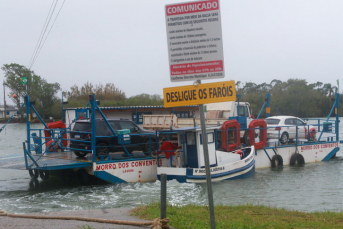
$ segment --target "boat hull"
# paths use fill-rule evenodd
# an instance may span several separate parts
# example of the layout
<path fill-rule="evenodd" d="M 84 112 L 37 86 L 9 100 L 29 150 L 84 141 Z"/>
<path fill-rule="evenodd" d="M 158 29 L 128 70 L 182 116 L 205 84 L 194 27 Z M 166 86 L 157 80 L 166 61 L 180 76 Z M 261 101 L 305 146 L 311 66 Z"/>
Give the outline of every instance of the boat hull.
<path fill-rule="evenodd" d="M 257 150 L 255 160 L 256 161 L 255 166 L 256 169 L 267 168 L 271 167 L 271 161 L 273 156 L 277 154 L 281 156 L 283 160 L 283 165 L 286 166 L 290 164 L 290 159 L 295 152 L 300 153 L 304 157 L 305 163 L 314 163 L 322 161 L 326 161 L 330 159 L 339 149 L 339 142 L 330 142 L 332 143 L 324 142 L 321 143 L 309 144 L 296 146 L 292 146 L 270 147 L 265 147 L 267 148 Z"/>
<path fill-rule="evenodd" d="M 139 182 L 143 182 L 156 181 L 157 177 L 157 164 L 158 164 L 156 159 L 148 159 L 146 160 L 137 160 L 117 162 L 113 162 L 109 163 L 103 162 L 93 163 L 93 175 L 112 184 L 117 183 Z M 164 157 L 163 159 L 159 159 L 159 165 L 167 166 L 167 161 Z"/>
<path fill-rule="evenodd" d="M 241 160 L 232 163 L 211 167 L 211 180 L 214 182 L 225 180 L 238 179 L 248 177 L 254 174 L 255 168 L 255 155 L 252 147 L 252 152 L 245 158 Z M 190 183 L 202 183 L 206 182 L 206 172 L 205 168 L 188 168 L 166 167 L 158 167 L 157 170 L 158 180 L 161 174 L 167 174 L 167 180 L 176 180 L 181 183 L 187 182 Z"/>

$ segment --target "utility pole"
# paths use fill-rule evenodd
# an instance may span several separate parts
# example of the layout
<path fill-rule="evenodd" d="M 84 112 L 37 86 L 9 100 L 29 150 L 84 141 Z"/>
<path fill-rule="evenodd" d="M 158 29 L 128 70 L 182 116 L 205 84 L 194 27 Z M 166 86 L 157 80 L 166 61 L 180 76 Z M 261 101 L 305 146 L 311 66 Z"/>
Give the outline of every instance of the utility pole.
<path fill-rule="evenodd" d="M 294 91 L 295 95 L 295 115 L 297 118 L 297 96 L 296 91 Z"/>
<path fill-rule="evenodd" d="M 3 80 L 3 84 L 4 96 L 4 117 L 6 120 L 6 100 L 5 97 L 6 99 L 5 88 L 4 82 Z"/>

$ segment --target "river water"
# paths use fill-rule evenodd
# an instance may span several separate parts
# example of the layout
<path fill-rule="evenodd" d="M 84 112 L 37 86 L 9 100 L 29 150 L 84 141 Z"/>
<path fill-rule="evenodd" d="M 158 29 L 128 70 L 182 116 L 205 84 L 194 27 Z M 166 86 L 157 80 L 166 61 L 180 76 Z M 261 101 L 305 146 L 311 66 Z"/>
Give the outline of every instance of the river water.
<path fill-rule="evenodd" d="M 326 162 L 312 163 L 307 164 L 303 167 L 293 167 L 285 166 L 282 170 L 264 169 L 256 170 L 255 175 L 250 178 L 213 183 L 214 204 L 234 205 L 243 204 L 259 204 L 276 207 L 310 212 L 319 211 L 343 211 L 343 154 L 341 149 L 336 158 Z M 27 171 L 0 169 L 0 209 L 13 213 L 22 213 L 79 210 L 107 208 L 133 207 L 139 204 L 159 200 L 160 194 L 160 182 L 117 184 L 95 184 L 87 186 L 82 186 L 77 184 L 67 185 L 62 183 L 59 178 L 55 177 L 45 181 L 32 182 Z M 207 204 L 207 197 L 206 184 L 181 184 L 175 181 L 170 181 L 167 185 L 168 190 L 167 197 L 170 204 Z M 9 124 L 4 131 L 0 133 L 0 157 L 23 154 L 22 145 L 26 135 L 26 124 Z M 40 124 L 32 124 L 32 128 L 40 128 Z M 341 124 L 340 133 L 343 140 L 343 129 Z"/>

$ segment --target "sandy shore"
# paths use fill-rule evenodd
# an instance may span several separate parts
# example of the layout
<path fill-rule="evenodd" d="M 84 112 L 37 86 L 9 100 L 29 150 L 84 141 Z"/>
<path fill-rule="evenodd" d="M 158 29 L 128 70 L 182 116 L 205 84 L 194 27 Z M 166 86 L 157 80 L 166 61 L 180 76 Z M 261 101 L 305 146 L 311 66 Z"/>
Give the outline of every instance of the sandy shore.
<path fill-rule="evenodd" d="M 119 229 L 150 228 L 150 226 L 143 226 L 139 227 L 135 226 L 120 225 L 104 223 L 97 223 L 81 221 L 71 220 L 62 220 L 32 219 L 16 218 L 5 216 L 0 216 L 0 228 L 4 228 L 27 229 L 88 229 L 88 226 L 95 229 L 113 229 L 111 228 Z M 94 210 L 72 211 L 55 212 L 43 213 L 33 213 L 29 215 L 59 216 L 74 216 L 83 217 L 98 218 L 115 220 L 136 221 L 145 221 L 133 216 L 130 216 L 129 212 L 132 208 L 119 208 L 115 209 L 104 209 L 106 210 L 98 209 Z"/>

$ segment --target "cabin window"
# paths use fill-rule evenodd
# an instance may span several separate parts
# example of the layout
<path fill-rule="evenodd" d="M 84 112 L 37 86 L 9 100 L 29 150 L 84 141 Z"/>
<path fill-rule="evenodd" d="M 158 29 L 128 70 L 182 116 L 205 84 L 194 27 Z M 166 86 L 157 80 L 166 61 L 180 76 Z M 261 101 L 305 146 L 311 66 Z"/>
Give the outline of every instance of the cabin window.
<path fill-rule="evenodd" d="M 6 111 L 6 115 L 10 115 L 10 112 L 8 111 Z"/>
<path fill-rule="evenodd" d="M 193 132 L 188 132 L 187 135 L 187 145 L 195 145 L 195 136 Z"/>
<path fill-rule="evenodd" d="M 130 131 L 130 133 L 134 133 L 135 131 L 135 127 L 136 127 L 132 122 L 126 121 L 120 121 L 119 124 L 122 130 L 123 129 L 129 129 Z"/>
<path fill-rule="evenodd" d="M 179 118 L 189 118 L 190 116 L 189 117 L 189 112 L 188 111 L 186 112 L 182 112 L 178 111 L 173 113 Z"/>
<path fill-rule="evenodd" d="M 132 113 L 132 121 L 136 123 L 137 124 L 143 124 L 143 114 L 151 115 L 153 113 L 151 112 L 139 112 L 137 113 L 138 119 L 137 121 L 136 113 L 134 113 L 136 112 Z"/>
<path fill-rule="evenodd" d="M 208 144 L 213 143 L 214 143 L 214 133 L 207 133 L 207 138 Z M 200 144 L 202 144 L 202 134 L 200 134 Z"/>
<path fill-rule="evenodd" d="M 77 119 L 77 120 L 82 119 L 87 119 L 89 118 L 88 111 L 76 110 L 75 109 L 76 114 L 75 112 Z"/>

